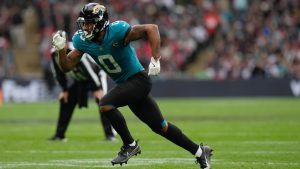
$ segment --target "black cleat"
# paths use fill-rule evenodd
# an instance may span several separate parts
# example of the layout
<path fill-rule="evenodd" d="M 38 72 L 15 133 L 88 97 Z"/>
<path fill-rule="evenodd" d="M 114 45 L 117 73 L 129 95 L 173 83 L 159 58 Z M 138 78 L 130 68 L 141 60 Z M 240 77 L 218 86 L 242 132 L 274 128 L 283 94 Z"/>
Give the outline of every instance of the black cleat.
<path fill-rule="evenodd" d="M 136 144 L 135 146 L 123 145 L 121 148 L 121 150 L 115 158 L 111 161 L 112 165 L 119 164 L 122 166 L 123 163 L 127 164 L 127 161 L 133 156 L 139 154 L 141 154 L 141 151 L 140 146 L 139 146 L 137 141 L 136 140 Z"/>
<path fill-rule="evenodd" d="M 48 139 L 50 141 L 56 141 L 67 142 L 67 138 L 63 137 L 53 136 Z"/>
<path fill-rule="evenodd" d="M 204 146 L 201 144 L 200 143 L 201 150 L 202 148 L 202 153 L 200 157 L 196 157 L 197 161 L 195 162 L 200 164 L 200 168 L 203 169 L 211 169 L 211 160 L 212 152 L 213 150 L 208 146 Z"/>

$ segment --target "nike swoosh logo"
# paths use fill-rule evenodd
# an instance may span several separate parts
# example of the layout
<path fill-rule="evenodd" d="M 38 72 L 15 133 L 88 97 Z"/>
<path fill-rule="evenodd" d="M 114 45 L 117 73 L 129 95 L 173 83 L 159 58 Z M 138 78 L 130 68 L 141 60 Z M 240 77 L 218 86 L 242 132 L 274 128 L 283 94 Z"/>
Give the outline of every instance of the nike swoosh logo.
<path fill-rule="evenodd" d="M 118 47 L 120 45 L 116 42 L 111 45 L 114 47 Z"/>

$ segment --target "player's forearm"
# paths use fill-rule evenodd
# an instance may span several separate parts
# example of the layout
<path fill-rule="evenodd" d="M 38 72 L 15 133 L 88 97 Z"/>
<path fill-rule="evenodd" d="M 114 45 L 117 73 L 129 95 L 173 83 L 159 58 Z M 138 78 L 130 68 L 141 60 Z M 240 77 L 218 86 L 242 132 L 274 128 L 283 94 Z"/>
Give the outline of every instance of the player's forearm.
<path fill-rule="evenodd" d="M 151 25 L 147 25 L 147 36 L 151 46 L 152 52 L 152 57 L 156 60 L 158 60 L 160 57 L 160 36 L 158 26 L 153 24 L 149 24 Z"/>
<path fill-rule="evenodd" d="M 69 59 L 68 58 L 66 52 L 66 51 L 67 50 L 63 49 L 59 51 L 58 52 L 59 58 L 59 62 L 60 66 L 62 69 L 62 71 L 67 72 L 71 70 L 72 68 L 72 62 L 68 60 L 71 60 Z"/>

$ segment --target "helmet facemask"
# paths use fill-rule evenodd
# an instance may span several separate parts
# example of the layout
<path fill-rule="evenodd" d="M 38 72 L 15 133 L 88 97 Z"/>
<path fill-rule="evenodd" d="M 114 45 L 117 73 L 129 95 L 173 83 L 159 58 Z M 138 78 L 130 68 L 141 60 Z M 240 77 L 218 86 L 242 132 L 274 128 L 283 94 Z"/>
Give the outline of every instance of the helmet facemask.
<path fill-rule="evenodd" d="M 90 40 L 99 35 L 101 31 L 103 31 L 105 27 L 109 25 L 108 14 L 105 7 L 102 5 L 97 4 L 99 3 L 90 3 L 86 5 L 85 5 L 83 9 L 81 11 L 77 20 L 77 24 L 79 31 L 82 31 L 83 33 L 82 35 L 84 39 L 86 39 Z M 92 31 L 88 32 L 84 30 L 84 26 L 86 23 L 90 23 L 94 25 L 93 26 Z"/>

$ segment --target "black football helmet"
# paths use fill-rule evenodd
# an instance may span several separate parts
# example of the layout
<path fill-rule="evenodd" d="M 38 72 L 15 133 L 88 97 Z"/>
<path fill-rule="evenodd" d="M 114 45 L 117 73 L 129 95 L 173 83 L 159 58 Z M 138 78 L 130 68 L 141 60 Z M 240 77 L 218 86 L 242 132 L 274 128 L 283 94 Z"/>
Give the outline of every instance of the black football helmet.
<path fill-rule="evenodd" d="M 86 39 L 90 40 L 99 35 L 101 31 L 103 31 L 105 27 L 109 25 L 109 22 L 108 13 L 106 10 L 105 6 L 101 5 L 97 3 L 87 3 L 82 9 L 79 14 L 79 16 L 77 20 L 77 25 L 79 29 L 79 31 L 82 31 L 83 33 L 83 37 Z M 92 23 L 94 24 L 93 29 L 91 32 L 84 31 L 83 27 L 86 22 Z"/>

